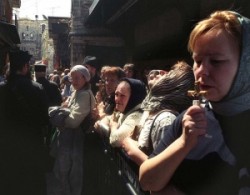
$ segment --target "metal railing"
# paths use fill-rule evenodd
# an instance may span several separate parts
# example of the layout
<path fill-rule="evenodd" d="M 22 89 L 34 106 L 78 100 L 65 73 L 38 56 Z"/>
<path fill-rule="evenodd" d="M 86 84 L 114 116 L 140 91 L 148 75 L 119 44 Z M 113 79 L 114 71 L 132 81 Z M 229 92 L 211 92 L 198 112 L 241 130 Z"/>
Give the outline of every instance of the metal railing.
<path fill-rule="evenodd" d="M 86 194 L 92 195 L 99 194 L 97 195 L 104 194 L 135 195 L 146 195 L 147 193 L 141 190 L 138 179 L 138 173 L 139 167 L 127 157 L 125 153 L 121 149 L 110 146 L 107 138 L 102 138 L 94 132 L 90 134 L 86 135 L 85 144 L 85 153 L 86 163 L 85 167 L 86 172 L 87 184 Z"/>

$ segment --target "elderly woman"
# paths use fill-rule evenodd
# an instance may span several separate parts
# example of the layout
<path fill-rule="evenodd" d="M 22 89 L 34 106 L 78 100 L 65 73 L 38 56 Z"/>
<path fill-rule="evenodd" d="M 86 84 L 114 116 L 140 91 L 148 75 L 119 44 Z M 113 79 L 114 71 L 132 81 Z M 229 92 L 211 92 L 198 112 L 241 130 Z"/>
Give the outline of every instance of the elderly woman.
<path fill-rule="evenodd" d="M 190 35 L 189 42 L 189 46 L 194 62 L 193 68 L 196 81 L 200 83 L 200 90 L 206 91 L 205 96 L 209 103 L 204 106 L 198 105 L 194 105 L 190 107 L 174 121 L 173 125 L 168 128 L 167 133 L 151 157 L 142 164 L 140 168 L 140 178 L 141 186 L 146 190 L 159 191 L 163 194 L 171 194 L 176 193 L 178 189 L 187 194 L 250 194 L 250 146 L 249 142 L 250 136 L 250 124 L 249 120 L 250 114 L 250 63 L 249 59 L 250 43 L 250 20 L 237 13 L 230 11 L 217 11 L 197 24 Z"/>
<path fill-rule="evenodd" d="M 147 76 L 147 82 L 149 90 L 150 90 L 155 83 L 159 81 L 158 80 L 162 78 L 166 73 L 167 75 L 167 71 L 163 70 L 151 70 Z"/>
<path fill-rule="evenodd" d="M 63 103 L 63 107 L 69 107 L 70 113 L 64 122 L 64 126 L 60 129 L 60 133 L 58 138 L 59 142 L 59 146 L 56 157 L 55 167 L 54 172 L 55 170 L 56 177 L 59 181 L 60 186 L 59 187 L 62 194 L 68 194 L 81 195 L 83 186 L 82 187 L 83 181 L 83 150 L 84 136 L 83 131 L 85 130 L 80 128 L 81 124 L 85 118 L 95 106 L 95 99 L 90 88 L 89 79 L 90 81 L 90 75 L 87 68 L 81 65 L 76 65 L 71 69 L 70 73 L 71 83 L 75 90 L 72 94 L 69 100 Z"/>
<path fill-rule="evenodd" d="M 145 84 L 141 81 L 136 79 L 129 78 L 125 78 L 120 81 L 115 91 L 115 102 L 116 104 L 115 109 L 116 111 L 110 116 L 104 118 L 96 124 L 97 131 L 105 134 L 109 136 L 110 144 L 115 147 L 120 147 L 123 140 L 127 137 L 131 136 L 134 132 L 135 126 L 139 123 L 142 113 L 140 106 L 142 102 L 146 95 L 146 88 Z M 103 128 L 104 125 L 107 128 Z"/>

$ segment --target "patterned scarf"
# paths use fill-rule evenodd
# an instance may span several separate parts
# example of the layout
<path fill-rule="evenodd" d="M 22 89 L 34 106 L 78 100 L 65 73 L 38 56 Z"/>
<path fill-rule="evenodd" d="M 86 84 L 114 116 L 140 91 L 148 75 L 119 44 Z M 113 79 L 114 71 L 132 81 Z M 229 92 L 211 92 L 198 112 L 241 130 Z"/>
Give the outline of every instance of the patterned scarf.
<path fill-rule="evenodd" d="M 250 20 L 238 14 L 237 14 L 242 26 L 242 43 L 240 63 L 237 74 L 229 92 L 225 98 L 224 98 L 219 102 L 211 102 L 214 111 L 219 114 L 226 116 L 232 116 L 238 114 L 242 112 L 250 109 Z"/>
<path fill-rule="evenodd" d="M 164 109 L 168 109 L 176 111 L 180 113 L 181 112 L 186 109 L 190 106 L 192 101 L 190 97 L 187 96 L 187 90 L 193 89 L 194 81 L 194 77 L 192 69 L 189 65 L 181 63 L 182 65 L 177 66 L 169 72 L 169 73 L 165 75 L 153 86 L 144 100 L 141 107 L 143 110 L 147 110 L 153 113 L 157 112 Z"/>

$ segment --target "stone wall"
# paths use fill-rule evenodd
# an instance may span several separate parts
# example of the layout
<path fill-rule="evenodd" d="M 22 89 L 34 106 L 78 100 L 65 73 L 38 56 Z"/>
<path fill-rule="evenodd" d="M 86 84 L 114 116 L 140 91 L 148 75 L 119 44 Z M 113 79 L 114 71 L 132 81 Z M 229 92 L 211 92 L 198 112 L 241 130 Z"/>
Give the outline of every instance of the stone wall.
<path fill-rule="evenodd" d="M 112 60 L 108 61 L 112 55 L 113 52 L 117 54 L 117 51 L 122 51 L 122 47 L 124 46 L 124 42 L 121 38 L 114 35 L 112 31 L 103 27 L 97 26 L 90 26 L 84 25 L 86 20 L 89 15 L 89 9 L 93 2 L 93 0 L 72 0 L 71 30 L 69 35 L 70 39 L 71 51 L 71 66 L 78 64 L 83 62 L 84 57 L 87 55 L 94 55 L 98 57 L 100 61 L 107 64 L 111 63 L 115 65 L 119 62 L 122 58 L 120 54 L 113 55 L 113 58 L 115 58 L 117 55 L 119 59 L 110 59 Z M 108 48 L 110 53 L 105 52 Z"/>

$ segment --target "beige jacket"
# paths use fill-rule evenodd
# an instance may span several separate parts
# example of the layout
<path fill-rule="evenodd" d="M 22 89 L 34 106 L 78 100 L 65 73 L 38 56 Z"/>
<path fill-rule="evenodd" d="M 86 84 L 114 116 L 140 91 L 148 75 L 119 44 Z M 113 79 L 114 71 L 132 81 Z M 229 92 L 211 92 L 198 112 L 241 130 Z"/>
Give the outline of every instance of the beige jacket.
<path fill-rule="evenodd" d="M 114 147 L 121 147 L 121 144 L 124 139 L 132 135 L 136 125 L 138 125 L 140 121 L 142 115 L 142 111 L 140 108 L 140 104 L 135 107 L 129 112 L 125 115 L 124 114 L 120 114 L 118 121 L 118 128 L 115 130 L 110 132 L 110 138 L 109 136 L 110 144 Z"/>
<path fill-rule="evenodd" d="M 75 128 L 79 127 L 81 123 L 88 114 L 96 105 L 96 101 L 94 96 L 91 90 L 89 89 L 83 89 L 75 91 L 74 91 L 70 98 L 69 105 L 70 111 L 71 111 L 69 115 L 65 120 L 65 128 Z M 91 106 L 90 104 L 91 102 Z"/>

